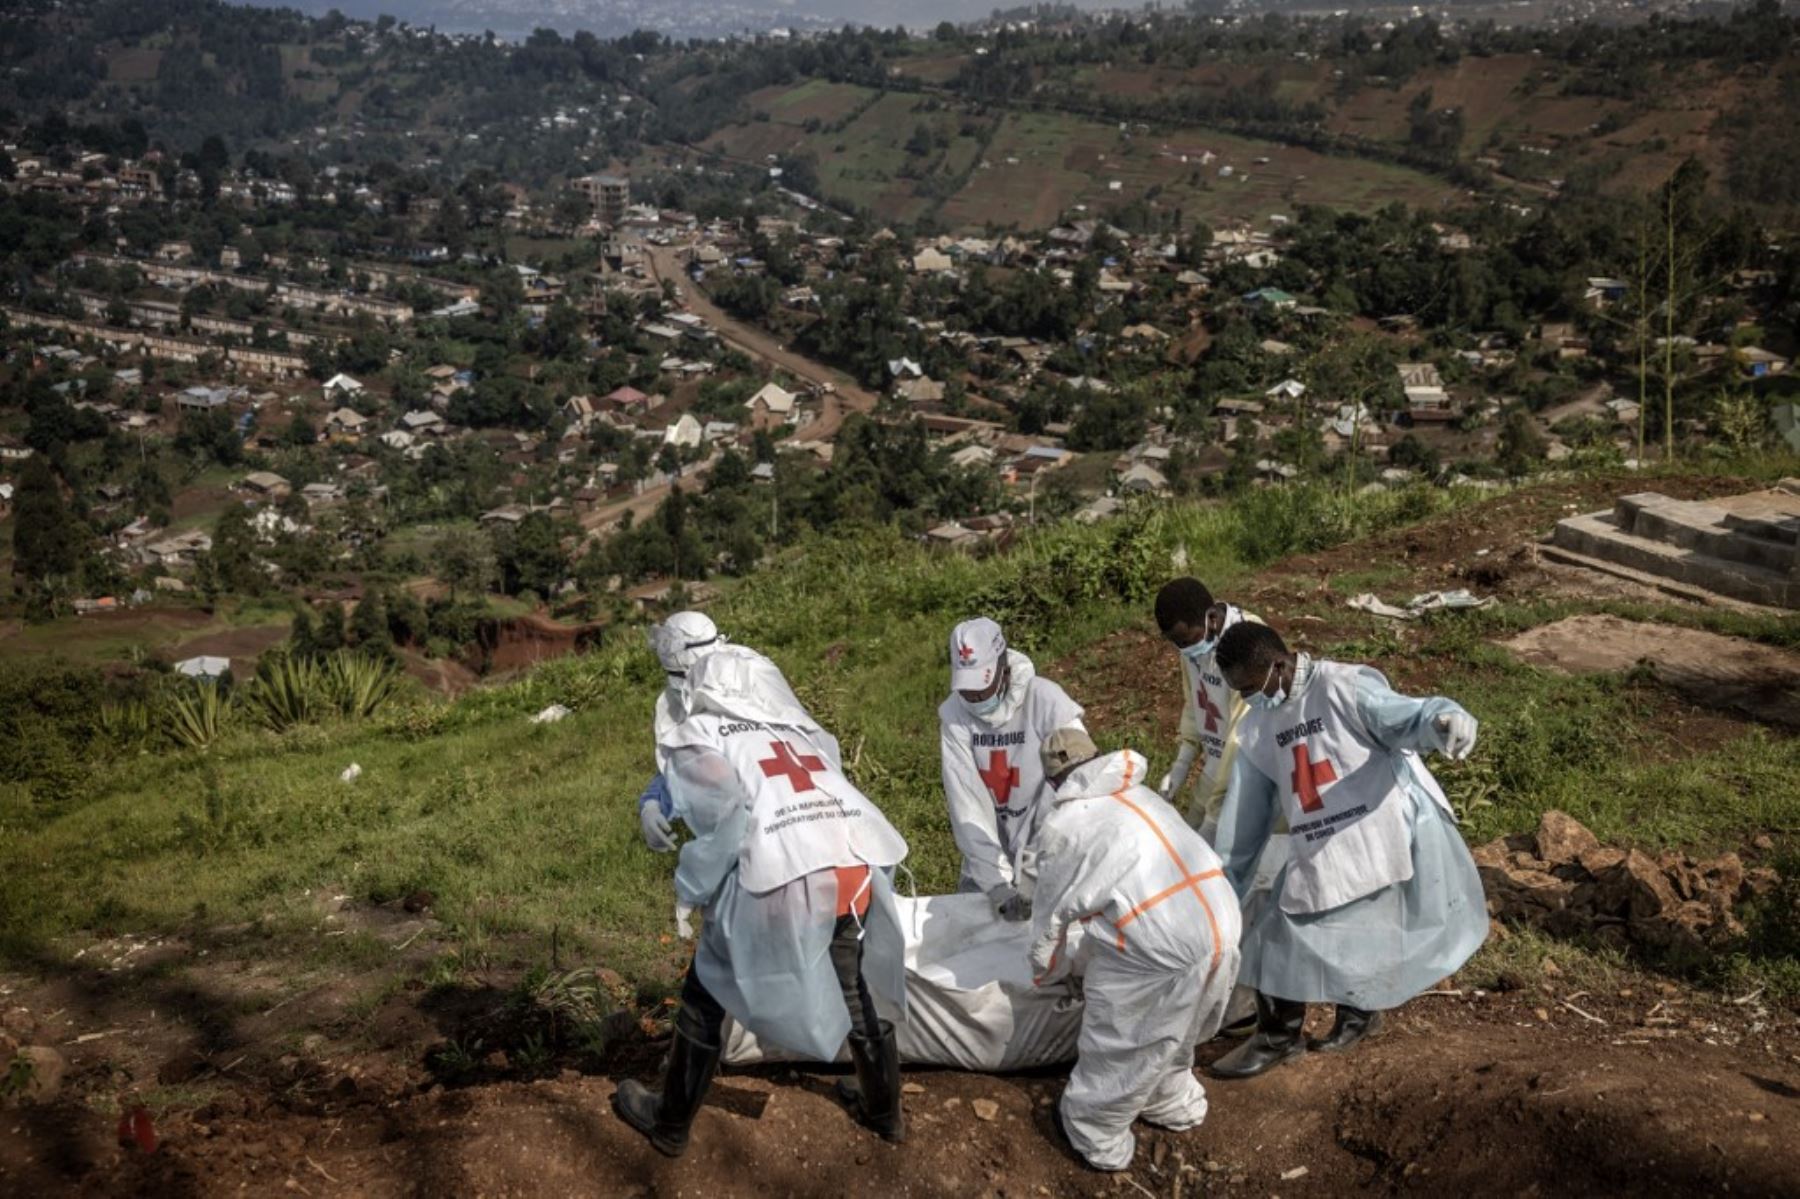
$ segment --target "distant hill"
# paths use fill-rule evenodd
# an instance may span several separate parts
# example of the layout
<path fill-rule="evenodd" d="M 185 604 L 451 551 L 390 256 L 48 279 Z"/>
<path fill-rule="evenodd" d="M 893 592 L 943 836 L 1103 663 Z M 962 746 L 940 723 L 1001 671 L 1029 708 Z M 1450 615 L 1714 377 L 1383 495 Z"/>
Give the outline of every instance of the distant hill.
<path fill-rule="evenodd" d="M 1236 17 L 1213 21 L 1155 12 L 1089 17 L 1070 7 L 1022 10 L 1003 27 L 935 27 L 922 36 L 878 28 L 721 43 L 538 30 L 516 45 L 410 26 L 191 0 L 165 0 L 153 10 L 122 0 L 30 0 L 0 16 L 0 106 L 26 118 L 131 127 L 127 143 L 149 138 L 184 151 L 217 134 L 233 148 L 415 166 L 456 175 L 481 166 L 530 188 L 619 162 L 647 168 L 709 156 L 781 172 L 786 183 L 883 221 L 1041 228 L 1080 206 L 1140 229 L 1281 215 L 1310 202 L 1365 209 L 1397 201 L 1430 209 L 1491 192 L 1536 205 L 1561 194 L 1642 190 L 1692 156 L 1705 164 L 1719 193 L 1785 221 L 1800 198 L 1800 62 L 1793 21 L 1765 0 L 1715 20 L 1618 27 L 1448 28 L 1431 19 Z M 592 7 L 622 28 L 649 23 L 639 0 Z M 576 12 L 575 0 L 532 0 L 540 8 Z M 506 7 L 535 24 L 537 8 Z M 724 10 L 691 8 L 704 23 Z"/>
<path fill-rule="evenodd" d="M 302 0 L 282 4 L 274 0 L 238 0 L 261 7 L 287 7 L 321 17 L 334 9 L 354 18 L 372 20 L 384 15 L 450 32 L 493 32 L 502 37 L 520 41 L 536 28 L 552 28 L 567 35 L 584 30 L 605 37 L 622 36 L 643 28 L 675 37 L 719 37 L 772 30 L 834 28 L 845 24 L 922 29 L 944 20 L 959 22 L 985 19 L 996 6 L 977 0 L 920 0 L 919 4 L 890 0 L 754 0 L 725 7 L 707 0 Z M 1089 0 L 1068 7 L 1093 9 L 1110 6 Z"/>

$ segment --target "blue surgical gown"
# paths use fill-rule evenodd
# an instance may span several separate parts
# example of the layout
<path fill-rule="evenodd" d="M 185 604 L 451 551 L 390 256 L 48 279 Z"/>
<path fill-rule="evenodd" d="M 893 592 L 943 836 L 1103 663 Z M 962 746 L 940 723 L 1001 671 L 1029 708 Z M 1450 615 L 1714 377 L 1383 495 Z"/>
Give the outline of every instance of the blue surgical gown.
<path fill-rule="evenodd" d="M 1413 877 L 1322 913 L 1291 914 L 1279 904 L 1288 866 L 1276 877 L 1270 902 L 1257 905 L 1243 932 L 1240 982 L 1268 995 L 1294 1001 L 1344 1004 L 1369 1011 L 1396 1007 L 1458 970 L 1485 940 L 1488 924 L 1484 893 L 1473 859 L 1451 817 L 1427 788 L 1420 754 L 1442 748 L 1442 735 L 1433 724 L 1438 715 L 1463 709 L 1446 698 L 1418 699 L 1397 694 L 1374 670 L 1363 670 L 1357 684 L 1357 706 L 1378 753 L 1405 754 L 1398 797 L 1408 805 Z M 1239 754 L 1222 809 L 1216 850 L 1241 901 L 1250 888 L 1258 857 L 1282 813 L 1278 785 Z M 1307 670 L 1295 684 L 1305 686 Z"/>
<path fill-rule="evenodd" d="M 745 840 L 750 797 L 725 758 L 707 748 L 683 747 L 670 751 L 666 776 L 675 814 L 696 834 L 681 850 L 674 883 L 681 903 L 704 913 L 693 965 L 701 982 L 730 1015 L 763 1042 L 810 1060 L 836 1061 L 852 1025 L 829 953 L 838 918 L 837 878 L 833 870 L 814 872 L 765 893 L 753 893 L 741 884 L 738 867 Z M 861 922 L 864 948 L 863 976 L 883 1016 L 899 1021 L 904 1015 L 904 939 L 887 871 L 870 869 L 870 905 Z"/>

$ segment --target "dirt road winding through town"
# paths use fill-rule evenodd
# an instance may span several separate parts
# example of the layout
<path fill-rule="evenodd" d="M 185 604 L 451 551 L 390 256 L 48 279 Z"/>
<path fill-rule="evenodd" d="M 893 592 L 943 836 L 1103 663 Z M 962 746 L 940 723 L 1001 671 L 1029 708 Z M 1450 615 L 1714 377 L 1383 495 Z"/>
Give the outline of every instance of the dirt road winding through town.
<path fill-rule="evenodd" d="M 682 247 L 646 245 L 646 257 L 654 278 L 677 285 L 688 310 L 706 322 L 725 342 L 756 359 L 817 387 L 830 385 L 835 392 L 826 394 L 819 416 L 802 430 L 806 440 L 828 441 L 835 435 L 848 411 L 873 412 L 879 396 L 856 384 L 849 376 L 788 349 L 771 333 L 730 316 L 717 306 L 704 291 L 684 274 L 679 260 Z"/>
<path fill-rule="evenodd" d="M 804 441 L 828 442 L 835 437 L 848 412 L 872 412 L 878 401 L 876 394 L 856 384 L 847 375 L 786 348 L 773 334 L 728 315 L 681 271 L 679 247 L 646 245 L 644 255 L 657 282 L 669 281 L 680 289 L 686 309 L 702 319 L 726 343 L 765 364 L 815 387 L 831 386 L 832 390 L 824 394 L 818 415 L 800 431 Z M 591 534 L 599 535 L 616 526 L 628 512 L 638 521 L 652 513 L 670 493 L 669 485 L 658 485 L 638 494 L 597 508 L 580 521 Z M 711 458 L 688 479 L 697 481 L 711 468 Z"/>

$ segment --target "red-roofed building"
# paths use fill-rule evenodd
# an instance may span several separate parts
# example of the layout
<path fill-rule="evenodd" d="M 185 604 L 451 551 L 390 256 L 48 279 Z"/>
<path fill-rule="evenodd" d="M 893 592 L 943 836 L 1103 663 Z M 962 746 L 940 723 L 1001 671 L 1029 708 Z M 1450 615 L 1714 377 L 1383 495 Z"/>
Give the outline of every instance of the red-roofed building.
<path fill-rule="evenodd" d="M 637 389 L 628 385 L 619 388 L 605 396 L 602 401 L 610 409 L 621 412 L 646 412 L 651 405 L 651 397 Z"/>

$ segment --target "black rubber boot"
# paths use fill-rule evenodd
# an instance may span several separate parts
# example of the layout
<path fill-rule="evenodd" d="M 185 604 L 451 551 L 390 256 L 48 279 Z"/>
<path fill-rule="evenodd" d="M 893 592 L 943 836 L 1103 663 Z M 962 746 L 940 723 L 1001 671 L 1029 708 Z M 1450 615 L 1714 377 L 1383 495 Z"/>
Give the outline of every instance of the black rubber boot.
<path fill-rule="evenodd" d="M 721 1047 L 702 1044 L 676 1029 L 660 1094 L 633 1080 L 622 1081 L 613 1097 L 613 1107 L 622 1120 L 647 1136 L 654 1148 L 668 1157 L 679 1157 L 688 1145 L 689 1132 L 721 1059 Z"/>
<path fill-rule="evenodd" d="M 857 1078 L 854 1084 L 845 1079 L 837 1084 L 838 1097 L 847 1105 L 857 1120 L 889 1142 L 898 1143 L 904 1141 L 904 1122 L 901 1099 L 901 1081 L 897 1035 L 891 1022 L 882 1020 L 876 1037 L 864 1038 L 851 1033 L 848 1040 Z"/>
<path fill-rule="evenodd" d="M 1367 1011 L 1342 1004 L 1338 1004 L 1333 1029 L 1326 1037 L 1308 1042 L 1308 1047 L 1311 1051 L 1324 1053 L 1341 1052 L 1347 1050 L 1364 1038 L 1379 1035 L 1385 1025 L 1381 1011 Z"/>
<path fill-rule="evenodd" d="M 1258 1019 L 1255 1013 L 1251 1013 L 1229 1025 L 1222 1026 L 1215 1035 L 1216 1038 L 1242 1039 L 1253 1034 L 1258 1029 Z"/>
<path fill-rule="evenodd" d="M 1302 1030 L 1307 1007 L 1304 1003 L 1286 1000 L 1257 993 L 1257 1030 L 1248 1040 L 1213 1063 L 1209 1071 L 1216 1077 L 1232 1079 L 1253 1077 L 1307 1052 Z"/>

